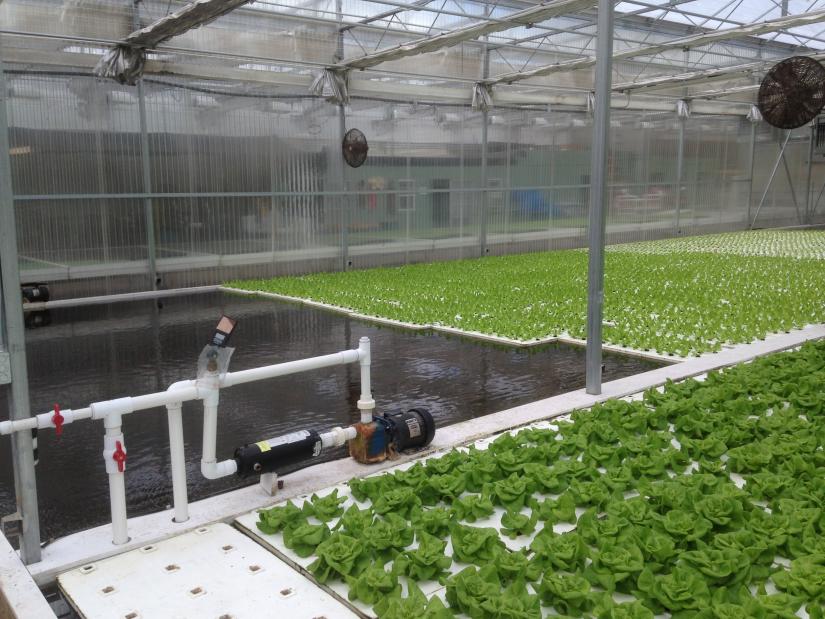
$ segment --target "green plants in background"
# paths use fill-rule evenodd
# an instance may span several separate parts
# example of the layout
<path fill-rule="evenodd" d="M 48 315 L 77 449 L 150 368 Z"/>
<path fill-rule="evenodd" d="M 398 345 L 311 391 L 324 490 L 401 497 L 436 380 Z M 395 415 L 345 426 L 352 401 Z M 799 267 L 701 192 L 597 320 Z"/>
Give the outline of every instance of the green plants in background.
<path fill-rule="evenodd" d="M 825 232 L 761 231 L 613 246 L 606 253 L 604 339 L 612 344 L 640 350 L 687 356 L 718 350 L 726 343 L 747 343 L 774 333 L 825 321 L 825 272 L 821 261 L 825 254 Z M 272 279 L 229 282 L 230 287 L 271 292 L 320 302 L 368 315 L 424 325 L 437 325 L 524 341 L 566 335 L 583 340 L 586 332 L 586 294 L 587 252 L 571 250 L 427 264 Z"/>

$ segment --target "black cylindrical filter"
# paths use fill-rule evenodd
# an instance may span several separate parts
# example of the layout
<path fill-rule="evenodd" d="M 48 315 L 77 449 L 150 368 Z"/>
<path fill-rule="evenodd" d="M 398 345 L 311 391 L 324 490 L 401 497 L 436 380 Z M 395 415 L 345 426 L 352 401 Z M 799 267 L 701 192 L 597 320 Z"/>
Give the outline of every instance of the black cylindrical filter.
<path fill-rule="evenodd" d="M 391 441 L 398 452 L 407 449 L 424 447 L 430 444 L 434 437 L 435 431 L 435 423 L 429 411 L 423 408 L 415 408 L 405 412 L 390 414 L 385 412 L 384 417 L 390 424 Z"/>
<path fill-rule="evenodd" d="M 50 294 L 48 286 L 44 284 L 23 284 L 21 287 L 22 296 L 26 302 L 49 302 Z"/>
<path fill-rule="evenodd" d="M 319 434 L 314 431 L 302 430 L 278 437 L 237 448 L 234 453 L 234 458 L 237 464 L 237 473 L 240 477 L 273 472 L 293 464 L 319 456 L 322 451 L 322 442 Z"/>

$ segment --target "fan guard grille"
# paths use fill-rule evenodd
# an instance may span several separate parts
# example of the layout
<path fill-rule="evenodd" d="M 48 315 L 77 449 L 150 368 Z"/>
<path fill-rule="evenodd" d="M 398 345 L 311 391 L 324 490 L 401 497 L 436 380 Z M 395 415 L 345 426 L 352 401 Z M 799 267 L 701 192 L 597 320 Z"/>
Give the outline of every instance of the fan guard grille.
<path fill-rule="evenodd" d="M 814 119 L 825 106 L 825 68 L 817 61 L 807 57 L 795 56 L 780 62 L 771 69 L 762 81 L 758 96 L 758 106 L 766 122 L 781 129 L 794 129 L 802 126 Z"/>
<path fill-rule="evenodd" d="M 369 149 L 366 137 L 359 129 L 350 129 L 345 135 L 342 144 L 343 157 L 348 165 L 355 168 L 359 167 L 365 162 Z"/>

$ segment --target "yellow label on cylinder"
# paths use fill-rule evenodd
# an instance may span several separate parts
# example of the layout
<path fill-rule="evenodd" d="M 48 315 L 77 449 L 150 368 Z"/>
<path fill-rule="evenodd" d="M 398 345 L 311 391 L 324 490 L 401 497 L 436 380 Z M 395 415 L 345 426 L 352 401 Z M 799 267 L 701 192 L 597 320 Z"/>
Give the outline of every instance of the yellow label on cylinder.
<path fill-rule="evenodd" d="M 270 450 L 271 449 L 270 444 L 266 441 L 261 441 L 255 444 L 259 447 L 259 448 L 261 452 L 265 452 Z"/>

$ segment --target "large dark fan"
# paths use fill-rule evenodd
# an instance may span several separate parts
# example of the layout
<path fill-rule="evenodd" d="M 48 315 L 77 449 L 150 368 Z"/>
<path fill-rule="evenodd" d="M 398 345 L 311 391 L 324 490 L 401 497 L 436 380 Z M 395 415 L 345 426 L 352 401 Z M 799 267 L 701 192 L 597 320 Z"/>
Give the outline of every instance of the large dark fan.
<path fill-rule="evenodd" d="M 343 157 L 348 165 L 355 168 L 360 167 L 365 161 L 367 157 L 369 147 L 365 135 L 358 129 L 354 129 L 349 130 L 345 135 L 343 140 L 342 147 Z"/>
<path fill-rule="evenodd" d="M 763 79 L 758 94 L 758 107 L 766 122 L 781 129 L 793 129 L 803 126 L 815 118 L 825 106 L 825 67 L 810 57 L 796 56 L 785 60 L 774 66 Z"/>

